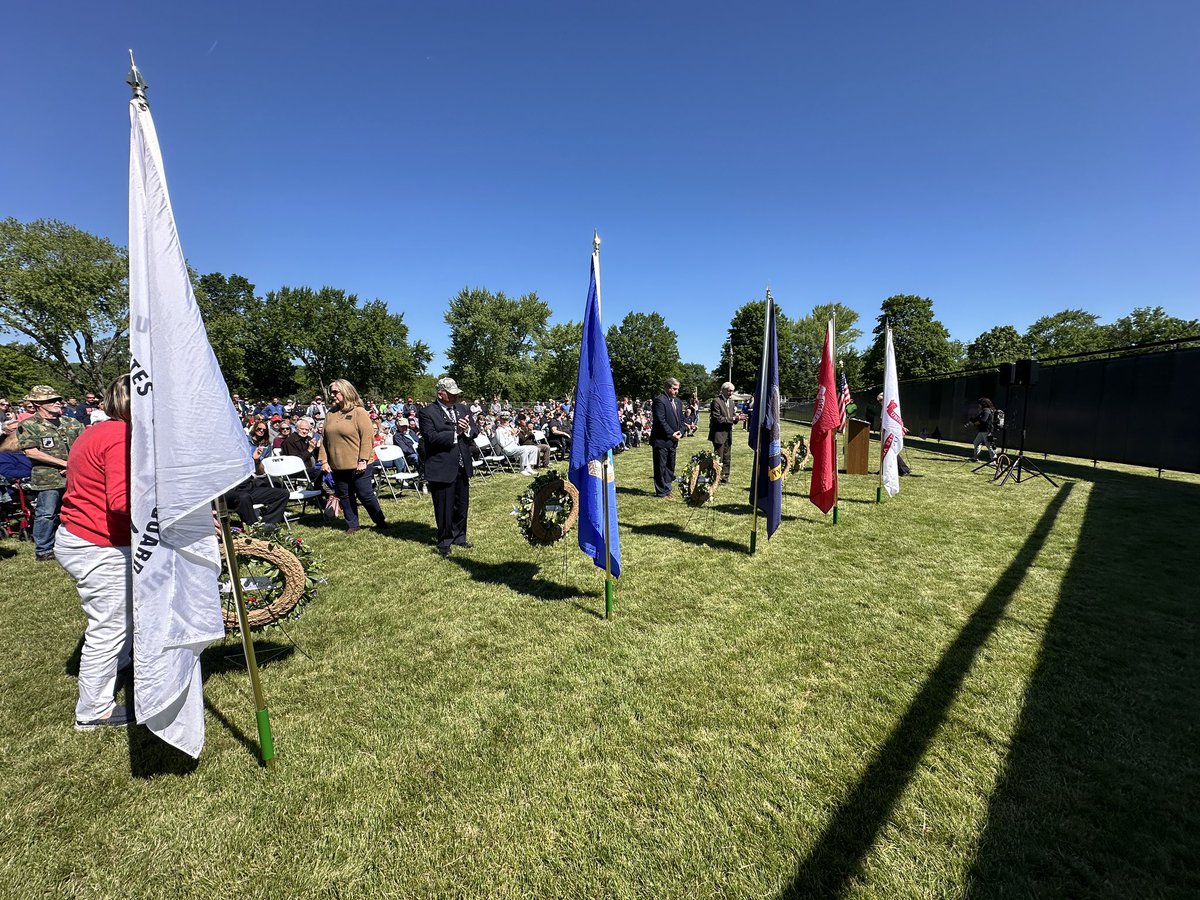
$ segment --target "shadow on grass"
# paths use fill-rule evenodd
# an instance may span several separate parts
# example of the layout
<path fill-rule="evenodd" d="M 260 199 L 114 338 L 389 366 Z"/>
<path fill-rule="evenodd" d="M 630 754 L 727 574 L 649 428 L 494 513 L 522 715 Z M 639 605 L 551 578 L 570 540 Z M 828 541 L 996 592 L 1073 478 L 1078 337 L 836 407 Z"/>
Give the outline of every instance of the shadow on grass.
<path fill-rule="evenodd" d="M 615 491 L 619 494 L 624 494 L 646 496 L 653 496 L 653 492 L 645 489 L 626 486 L 618 484 Z"/>
<path fill-rule="evenodd" d="M 1043 453 L 1027 452 L 1026 457 L 1051 476 L 1082 481 L 1100 482 L 1112 478 L 1122 479 L 1148 477 L 1154 472 L 1153 468 L 1146 467 L 1146 474 L 1134 474 L 1105 467 L 1102 461 L 1099 466 L 1054 457 L 1044 458 Z M 931 455 L 923 457 L 923 462 L 932 463 L 967 465 L 979 465 L 971 459 L 972 450 L 970 446 L 955 446 L 906 438 L 906 448 L 924 451 Z M 1007 451 L 1010 458 L 1017 457 L 1017 448 L 1010 446 Z"/>
<path fill-rule="evenodd" d="M 686 530 L 678 524 L 672 523 L 654 523 L 641 525 L 631 525 L 629 530 L 636 534 L 642 534 L 671 539 L 703 547 L 746 554 L 748 550 L 748 545 Z"/>
<path fill-rule="evenodd" d="M 488 584 L 501 584 L 513 591 L 542 601 L 563 601 L 589 596 L 574 586 L 534 578 L 540 573 L 542 567 L 533 562 L 484 563 L 458 554 L 449 556 L 449 561 L 463 568 L 472 580 Z"/>
<path fill-rule="evenodd" d="M 878 751 L 857 784 L 844 799 L 780 896 L 784 898 L 830 898 L 840 896 L 856 873 L 914 773 L 984 643 L 998 626 L 1012 597 L 1046 541 L 1059 512 L 1071 492 L 1072 485 L 1065 485 L 1053 498 L 1027 540 L 945 652 L 882 747 Z"/>
<path fill-rule="evenodd" d="M 70 677 L 77 678 L 79 674 L 82 650 L 84 646 L 85 636 L 81 634 L 74 649 L 64 663 L 64 674 Z"/>
<path fill-rule="evenodd" d="M 1118 475 L 1091 491 L 1075 554 L 1048 622 L 1004 768 L 995 788 L 965 897 L 977 900 L 1008 896 L 1147 897 L 1200 897 L 1200 756 L 1198 646 L 1194 559 L 1200 539 L 1194 513 L 1200 506 L 1200 486 Z"/>
<path fill-rule="evenodd" d="M 131 726 L 126 729 L 129 753 L 131 776 L 138 779 L 149 779 L 165 775 L 181 776 L 190 774 L 198 769 L 199 761 L 163 741 L 144 726 Z"/>
<path fill-rule="evenodd" d="M 12 547 L 6 546 L 0 546 L 0 560 L 12 558 L 18 555 L 18 551 Z"/>
<path fill-rule="evenodd" d="M 206 683 L 211 677 L 237 673 L 242 674 L 248 679 L 247 668 L 240 637 L 232 635 L 222 642 L 206 648 L 201 655 L 201 664 L 202 678 Z M 256 637 L 254 641 L 255 658 L 260 670 L 287 659 L 296 651 L 292 644 Z"/>
<path fill-rule="evenodd" d="M 142 725 L 127 729 L 131 775 L 136 778 L 147 779 L 163 775 L 186 775 L 196 770 L 198 761 L 163 741 Z M 240 643 L 225 642 L 208 648 L 201 654 L 201 674 L 204 682 L 215 676 L 238 674 L 249 680 Z M 257 741 L 249 736 L 205 696 L 204 708 L 262 765 Z M 292 645 L 256 638 L 254 642 L 256 659 L 261 670 L 291 656 L 295 649 Z M 253 704 L 249 701 L 242 710 L 246 721 L 252 722 L 256 719 Z M 133 699 L 133 689 L 131 684 L 127 693 L 130 703 Z"/>
<path fill-rule="evenodd" d="M 419 522 L 403 519 L 393 519 L 388 520 L 385 526 L 377 531 L 381 534 L 403 540 L 407 540 L 422 544 L 432 544 L 436 543 L 437 532 L 435 527 L 425 522 Z"/>

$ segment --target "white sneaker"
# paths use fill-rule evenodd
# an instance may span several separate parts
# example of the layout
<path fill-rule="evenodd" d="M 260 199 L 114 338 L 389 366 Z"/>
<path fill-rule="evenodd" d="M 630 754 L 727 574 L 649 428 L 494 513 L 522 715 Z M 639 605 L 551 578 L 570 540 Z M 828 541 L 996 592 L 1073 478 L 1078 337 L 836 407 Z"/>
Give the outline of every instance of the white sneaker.
<path fill-rule="evenodd" d="M 533 470 L 529 469 L 525 469 L 520 472 L 521 475 L 526 476 L 530 476 L 535 474 Z"/>

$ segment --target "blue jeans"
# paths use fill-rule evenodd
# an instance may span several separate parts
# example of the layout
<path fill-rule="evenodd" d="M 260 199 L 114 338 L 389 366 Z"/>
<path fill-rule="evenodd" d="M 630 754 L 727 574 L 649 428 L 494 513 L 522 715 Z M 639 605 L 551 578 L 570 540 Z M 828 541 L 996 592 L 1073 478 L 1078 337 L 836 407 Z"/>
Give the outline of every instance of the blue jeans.
<path fill-rule="evenodd" d="M 59 489 L 38 490 L 32 530 L 36 554 L 40 556 L 54 553 L 55 539 L 59 523 L 59 511 L 64 490 Z"/>
<path fill-rule="evenodd" d="M 335 493 L 340 500 L 347 527 L 359 527 L 358 502 L 361 501 L 369 516 L 377 527 L 383 527 L 386 523 L 385 517 L 374 491 L 372 473 L 369 467 L 360 474 L 354 469 L 333 471 L 334 487 Z"/>

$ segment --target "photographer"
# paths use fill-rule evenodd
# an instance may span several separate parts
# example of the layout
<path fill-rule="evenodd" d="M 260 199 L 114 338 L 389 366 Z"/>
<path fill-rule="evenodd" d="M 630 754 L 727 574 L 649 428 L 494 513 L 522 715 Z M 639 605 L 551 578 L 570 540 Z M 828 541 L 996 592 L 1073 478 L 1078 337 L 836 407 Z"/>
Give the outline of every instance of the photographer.
<path fill-rule="evenodd" d="M 975 416 L 971 417 L 968 424 L 975 426 L 976 430 L 973 446 L 972 457 L 973 461 L 979 461 L 981 446 L 986 445 L 993 461 L 996 456 L 993 433 L 995 421 L 995 407 L 991 400 L 985 397 L 979 397 L 978 402 L 979 410 Z"/>

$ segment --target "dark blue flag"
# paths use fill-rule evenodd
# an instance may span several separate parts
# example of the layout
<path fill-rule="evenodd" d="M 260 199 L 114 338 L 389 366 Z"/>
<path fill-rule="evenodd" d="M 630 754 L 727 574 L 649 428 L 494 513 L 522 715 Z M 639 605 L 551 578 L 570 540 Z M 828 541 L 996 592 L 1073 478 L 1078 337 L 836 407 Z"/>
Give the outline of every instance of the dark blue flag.
<path fill-rule="evenodd" d="M 758 508 L 766 518 L 768 540 L 780 525 L 782 501 L 782 463 L 779 419 L 781 403 L 779 387 L 776 320 L 776 311 L 773 299 L 768 291 L 767 298 L 763 353 L 756 381 L 753 416 L 749 437 L 750 447 L 756 451 L 751 480 L 750 493 L 753 503 L 756 496 Z"/>
<path fill-rule="evenodd" d="M 592 256 L 589 288 L 584 317 L 572 430 L 572 440 L 568 475 L 579 494 L 578 538 L 580 549 L 591 557 L 599 568 L 605 569 L 604 497 L 607 491 L 611 573 L 619 578 L 620 566 L 616 497 L 611 451 L 623 441 L 610 362 L 600 320 L 600 296 L 598 249 Z"/>

